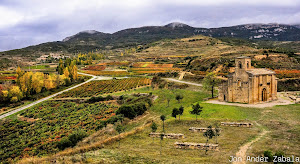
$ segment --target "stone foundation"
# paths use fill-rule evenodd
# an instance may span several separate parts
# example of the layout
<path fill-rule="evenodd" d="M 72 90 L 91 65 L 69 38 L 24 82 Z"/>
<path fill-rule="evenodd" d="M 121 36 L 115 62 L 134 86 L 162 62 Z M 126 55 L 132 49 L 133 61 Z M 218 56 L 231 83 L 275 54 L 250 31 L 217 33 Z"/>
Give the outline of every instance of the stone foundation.
<path fill-rule="evenodd" d="M 198 127 L 191 127 L 188 129 L 192 132 L 198 132 L 202 133 L 206 132 L 208 128 Z M 213 131 L 215 131 L 215 128 L 212 128 Z"/>
<path fill-rule="evenodd" d="M 249 128 L 253 126 L 253 124 L 251 123 L 244 123 L 230 122 L 221 122 L 222 127 L 223 126 L 227 126 L 242 127 L 249 127 Z"/>
<path fill-rule="evenodd" d="M 183 139 L 184 138 L 184 134 L 180 134 L 170 133 L 165 134 L 163 133 L 155 133 L 151 132 L 149 135 L 149 137 L 155 137 L 160 138 L 161 134 L 165 135 L 163 136 L 164 138 L 177 139 Z"/>
<path fill-rule="evenodd" d="M 182 142 L 175 142 L 175 147 L 179 149 L 196 149 L 207 150 L 205 149 L 219 151 L 219 146 L 218 144 L 214 144 L 198 143 Z"/>

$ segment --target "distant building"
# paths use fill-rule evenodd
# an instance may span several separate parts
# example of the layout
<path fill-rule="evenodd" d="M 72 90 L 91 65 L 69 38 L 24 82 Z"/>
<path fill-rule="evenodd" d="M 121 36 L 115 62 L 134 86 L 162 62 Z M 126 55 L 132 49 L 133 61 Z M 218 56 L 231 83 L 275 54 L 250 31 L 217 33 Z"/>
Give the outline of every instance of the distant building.
<path fill-rule="evenodd" d="M 238 57 L 235 61 L 236 67 L 234 72 L 228 76 L 228 80 L 221 83 L 219 87 L 219 98 L 218 96 L 219 101 L 235 102 L 244 103 L 256 103 L 275 100 L 277 99 L 277 79 L 275 76 L 275 72 L 267 69 L 261 68 L 252 68 L 251 63 L 251 58 L 247 57 Z"/>

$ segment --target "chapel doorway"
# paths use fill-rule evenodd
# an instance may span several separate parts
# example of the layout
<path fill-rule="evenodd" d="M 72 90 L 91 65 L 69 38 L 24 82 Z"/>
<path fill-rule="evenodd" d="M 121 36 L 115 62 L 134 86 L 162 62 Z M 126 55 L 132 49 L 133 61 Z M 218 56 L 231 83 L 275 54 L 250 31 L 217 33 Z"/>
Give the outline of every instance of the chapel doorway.
<path fill-rule="evenodd" d="M 262 101 L 267 101 L 267 91 L 265 87 L 262 91 Z"/>

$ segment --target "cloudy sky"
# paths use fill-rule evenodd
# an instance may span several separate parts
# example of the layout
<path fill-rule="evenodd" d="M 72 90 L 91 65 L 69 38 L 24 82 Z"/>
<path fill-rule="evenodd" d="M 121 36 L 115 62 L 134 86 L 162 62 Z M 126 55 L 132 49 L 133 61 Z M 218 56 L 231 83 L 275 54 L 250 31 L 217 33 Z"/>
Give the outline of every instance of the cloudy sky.
<path fill-rule="evenodd" d="M 126 28 L 155 25 L 164 25 L 173 22 L 181 22 L 196 27 L 217 27 L 228 26 L 251 23 L 273 23 L 296 24 L 300 24 L 300 0 L 0 0 L 0 51 L 24 47 L 50 41 L 54 41 L 61 40 L 68 36 L 73 35 L 84 30 L 95 30 L 103 32 L 112 33 Z"/>

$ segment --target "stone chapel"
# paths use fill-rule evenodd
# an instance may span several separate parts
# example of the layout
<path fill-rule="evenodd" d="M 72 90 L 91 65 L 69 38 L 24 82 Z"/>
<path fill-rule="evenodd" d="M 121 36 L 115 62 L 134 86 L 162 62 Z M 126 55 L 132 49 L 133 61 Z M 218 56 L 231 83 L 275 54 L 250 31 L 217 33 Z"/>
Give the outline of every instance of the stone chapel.
<path fill-rule="evenodd" d="M 228 79 L 222 82 L 219 86 L 219 95 L 218 97 L 219 101 L 233 102 L 246 103 L 251 103 L 249 104 L 271 101 L 277 99 L 277 79 L 275 75 L 275 72 L 264 68 L 253 68 L 251 65 L 251 58 L 242 56 L 235 59 L 235 63 L 236 65 L 235 72 L 228 75 Z"/>

